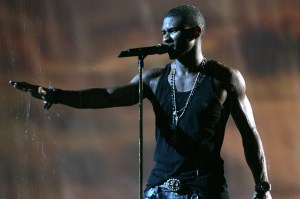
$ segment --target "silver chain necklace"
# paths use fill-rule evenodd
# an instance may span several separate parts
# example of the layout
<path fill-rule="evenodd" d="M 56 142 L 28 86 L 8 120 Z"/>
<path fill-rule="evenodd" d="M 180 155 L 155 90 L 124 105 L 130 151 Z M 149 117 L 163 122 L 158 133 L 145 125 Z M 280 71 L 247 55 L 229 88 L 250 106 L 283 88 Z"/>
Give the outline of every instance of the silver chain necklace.
<path fill-rule="evenodd" d="M 175 82 L 176 68 L 174 67 L 172 71 L 171 77 L 172 91 L 173 112 L 172 115 L 172 122 L 171 129 L 176 132 L 179 119 L 181 119 L 185 112 L 193 97 L 196 90 L 196 89 L 200 83 L 199 78 L 199 76 L 201 76 L 203 80 L 204 75 L 199 72 L 198 72 L 194 83 L 184 107 L 181 109 L 177 111 L 176 96 L 176 87 Z M 202 68 L 204 66 L 206 62 L 206 58 L 203 58 L 202 63 L 201 61 L 200 65 Z"/>

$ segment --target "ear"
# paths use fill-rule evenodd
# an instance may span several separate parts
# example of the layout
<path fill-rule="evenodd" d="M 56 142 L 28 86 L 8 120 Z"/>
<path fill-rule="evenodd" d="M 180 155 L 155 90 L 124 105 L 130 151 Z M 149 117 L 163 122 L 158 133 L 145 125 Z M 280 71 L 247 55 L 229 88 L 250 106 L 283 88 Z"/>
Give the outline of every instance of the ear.
<path fill-rule="evenodd" d="M 197 27 L 194 27 L 194 37 L 197 38 L 201 35 L 201 28 L 199 26 L 195 26 Z"/>

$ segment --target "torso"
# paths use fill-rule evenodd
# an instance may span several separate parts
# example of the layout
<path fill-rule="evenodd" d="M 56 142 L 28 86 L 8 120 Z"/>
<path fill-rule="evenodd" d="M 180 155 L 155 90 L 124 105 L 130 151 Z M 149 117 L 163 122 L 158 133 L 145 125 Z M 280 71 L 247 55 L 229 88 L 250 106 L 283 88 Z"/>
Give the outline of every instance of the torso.
<path fill-rule="evenodd" d="M 170 128 L 172 117 L 172 85 L 171 76 L 172 70 L 170 64 L 163 69 L 153 69 L 151 73 L 146 74 L 145 83 L 150 90 L 151 94 L 147 94 L 153 105 L 156 118 L 156 142 L 157 142 L 154 159 L 157 163 L 151 174 L 149 181 L 150 186 L 160 182 L 166 178 L 176 175 L 180 178 L 189 179 L 194 177 L 194 171 L 198 169 L 202 175 L 222 175 L 222 160 L 219 153 L 223 141 L 225 124 L 229 114 L 228 99 L 226 103 L 225 89 L 223 89 L 221 84 L 210 76 L 201 77 L 201 82 L 185 114 L 178 123 L 178 134 L 180 142 L 173 142 L 173 132 Z M 192 73 L 186 82 L 180 76 L 176 77 L 177 103 L 179 108 L 183 107 L 193 87 L 197 73 Z M 165 172 L 161 173 L 162 169 Z"/>

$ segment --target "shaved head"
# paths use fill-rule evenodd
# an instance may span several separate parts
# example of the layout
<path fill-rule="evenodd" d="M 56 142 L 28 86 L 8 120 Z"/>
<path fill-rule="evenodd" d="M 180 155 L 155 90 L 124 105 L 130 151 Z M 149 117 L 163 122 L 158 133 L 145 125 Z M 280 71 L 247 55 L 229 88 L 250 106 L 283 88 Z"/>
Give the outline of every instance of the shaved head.
<path fill-rule="evenodd" d="M 205 22 L 204 18 L 202 14 L 198 8 L 192 5 L 181 5 L 183 6 L 179 6 L 172 9 L 164 16 L 164 18 L 171 17 L 181 18 L 186 28 L 190 28 L 192 27 L 199 26 L 201 30 L 201 36 L 204 32 L 205 28 Z"/>

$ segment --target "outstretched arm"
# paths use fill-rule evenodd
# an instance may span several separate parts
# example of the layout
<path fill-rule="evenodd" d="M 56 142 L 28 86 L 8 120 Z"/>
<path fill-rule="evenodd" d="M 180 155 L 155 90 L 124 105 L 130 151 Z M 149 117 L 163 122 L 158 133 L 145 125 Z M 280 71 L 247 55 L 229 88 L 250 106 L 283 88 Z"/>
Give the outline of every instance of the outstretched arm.
<path fill-rule="evenodd" d="M 138 83 L 136 80 L 132 80 L 131 82 L 126 85 L 118 87 L 106 88 L 93 88 L 84 90 L 70 91 L 58 89 L 50 88 L 45 88 L 40 86 L 34 85 L 24 82 L 20 82 L 10 81 L 11 85 L 18 89 L 28 93 L 32 96 L 45 102 L 45 108 L 49 109 L 52 103 L 58 103 L 72 107 L 77 108 L 105 108 L 121 106 L 127 106 L 132 105 L 138 102 Z"/>
<path fill-rule="evenodd" d="M 243 143 L 246 160 L 252 172 L 256 185 L 256 191 L 254 197 L 256 199 L 271 199 L 270 191 L 264 191 L 264 188 L 268 190 L 268 179 L 266 163 L 264 151 L 262 143 L 258 132 L 255 123 L 251 106 L 249 101 L 246 95 L 246 88 L 244 80 L 242 76 L 238 71 L 234 71 L 231 76 L 229 96 L 231 100 L 231 104 L 232 108 L 231 110 L 232 116 L 241 134 Z"/>

